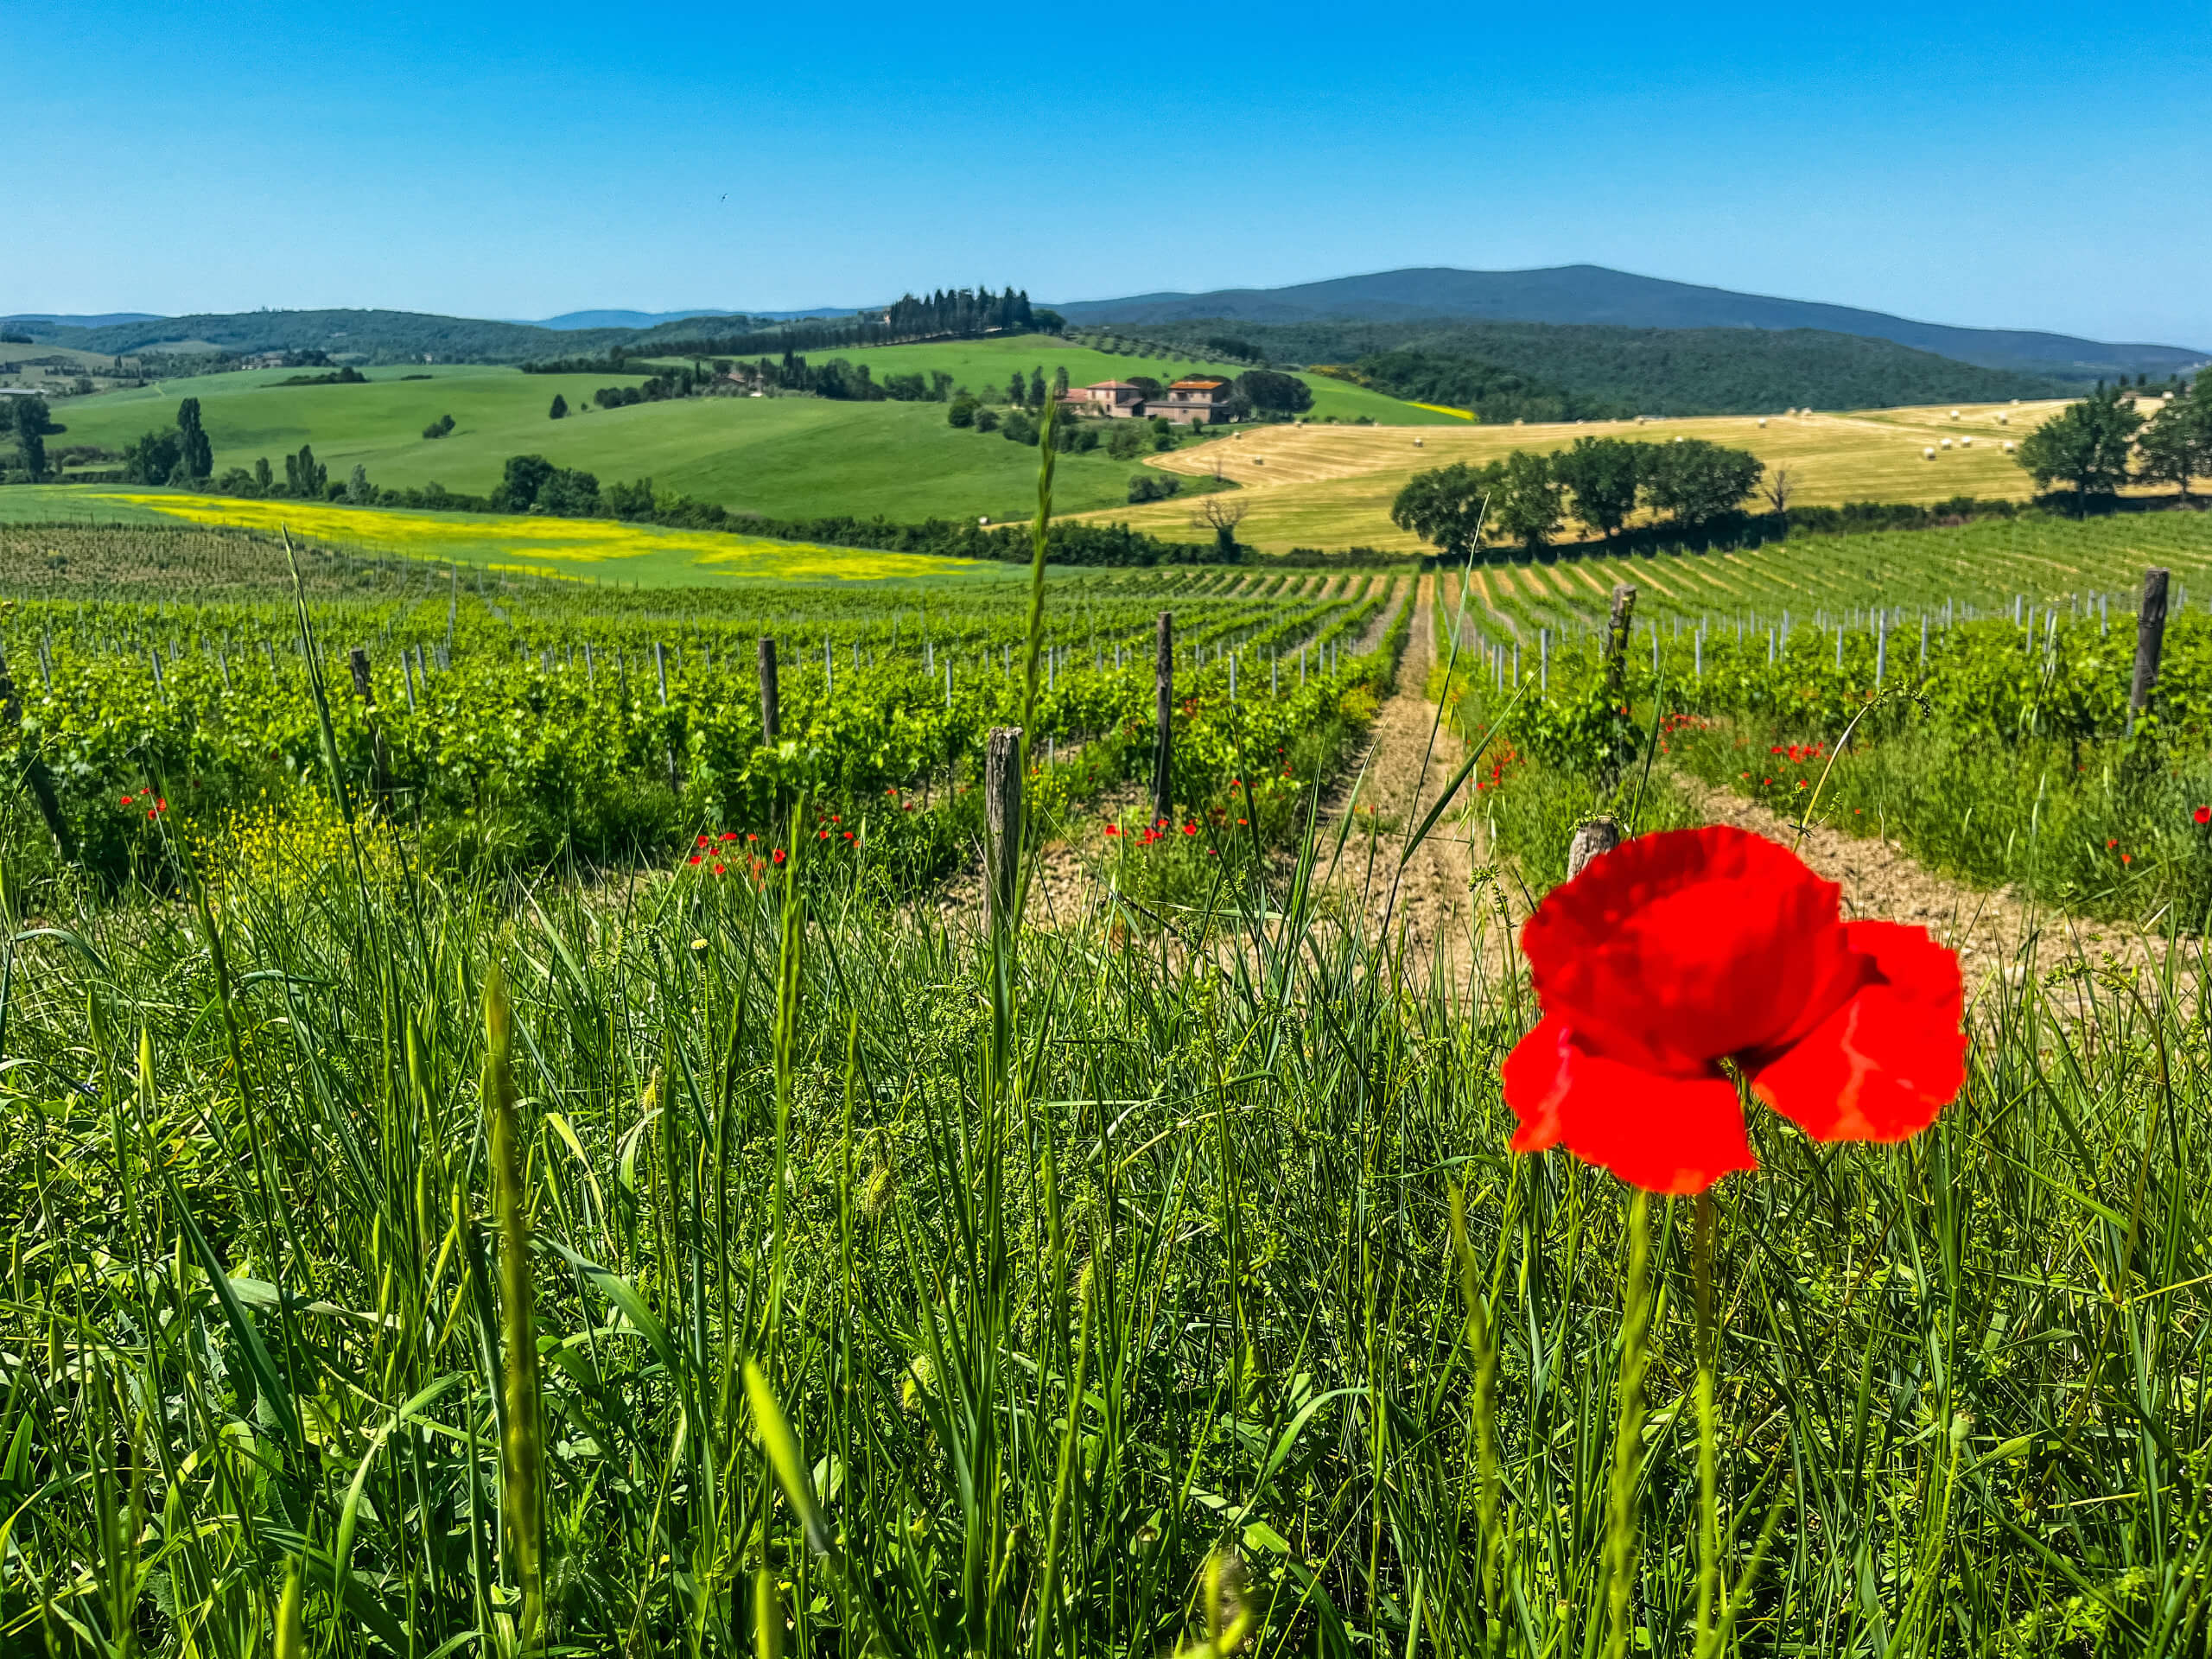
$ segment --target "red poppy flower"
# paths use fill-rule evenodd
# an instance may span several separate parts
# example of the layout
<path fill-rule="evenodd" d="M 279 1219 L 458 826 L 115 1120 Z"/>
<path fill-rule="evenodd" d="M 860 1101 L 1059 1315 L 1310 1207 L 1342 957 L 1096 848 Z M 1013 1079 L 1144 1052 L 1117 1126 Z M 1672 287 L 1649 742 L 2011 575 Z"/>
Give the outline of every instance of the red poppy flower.
<path fill-rule="evenodd" d="M 702 861 L 702 856 L 696 853 L 689 857 L 688 863 L 694 866 L 700 864 Z"/>
<path fill-rule="evenodd" d="M 737 838 L 737 832 L 732 831 L 725 831 L 721 833 L 719 839 L 724 842 L 734 842 Z"/>
<path fill-rule="evenodd" d="M 1756 1167 L 1727 1060 L 1747 1078 L 1751 1093 L 1818 1140 L 1903 1141 L 1927 1126 L 1964 1084 L 1963 990 L 1955 957 L 1918 927 L 1840 919 L 1839 893 L 1780 846 L 1733 828 L 1717 826 L 1643 836 L 1600 857 L 1543 901 L 1522 933 L 1543 1018 L 1505 1061 L 1503 1096 L 1520 1121 L 1513 1149 L 1530 1153 L 1559 1145 L 1649 1192 L 1694 1194 L 1730 1172 Z"/>
<path fill-rule="evenodd" d="M 1104 834 L 1112 836 L 1118 836 L 1122 833 L 1117 823 L 1108 823 L 1104 827 Z"/>
<path fill-rule="evenodd" d="M 130 795 L 126 795 L 121 798 L 121 805 L 127 807 L 132 805 L 136 797 Z"/>
<path fill-rule="evenodd" d="M 1186 823 L 1183 827 L 1183 833 L 1187 836 L 1195 836 L 1198 832 L 1198 828 L 1195 823 Z"/>
<path fill-rule="evenodd" d="M 779 848 L 773 850 L 772 858 L 775 864 L 780 866 L 785 862 L 785 850 Z"/>
<path fill-rule="evenodd" d="M 2212 805 L 2202 805 L 2195 809 L 2192 814 L 2193 821 L 2199 825 L 2212 824 Z"/>
<path fill-rule="evenodd" d="M 2120 856 L 2120 861 L 2125 865 L 2132 864 L 2132 854 L 2123 853 Z"/>
<path fill-rule="evenodd" d="M 2107 844 L 2107 850 L 2114 849 L 2117 846 L 2117 842 L 2116 838 L 2108 838 Z"/>
<path fill-rule="evenodd" d="M 695 844 L 703 848 L 709 844 L 709 838 L 705 834 L 701 834 L 696 836 Z"/>
<path fill-rule="evenodd" d="M 716 862 L 712 867 L 712 873 L 717 875 L 725 874 L 725 866 L 720 862 Z"/>

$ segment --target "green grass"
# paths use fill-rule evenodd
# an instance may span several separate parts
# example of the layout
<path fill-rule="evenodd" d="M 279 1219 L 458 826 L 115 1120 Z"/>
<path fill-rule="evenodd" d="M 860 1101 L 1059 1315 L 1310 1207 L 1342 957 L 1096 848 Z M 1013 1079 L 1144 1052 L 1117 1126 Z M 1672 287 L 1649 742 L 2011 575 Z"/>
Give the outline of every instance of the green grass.
<path fill-rule="evenodd" d="M 1254 1655 L 1594 1653 L 1607 1616 L 1605 1508 L 1627 1207 L 1616 1184 L 1562 1155 L 1513 1157 L 1497 1067 L 1530 1017 L 1522 985 L 1452 985 L 1299 912 L 1290 884 L 1189 950 L 1131 948 L 1147 920 L 1027 936 L 1012 951 L 824 874 L 788 891 L 420 882 L 379 830 L 358 864 L 332 814 L 305 861 L 226 871 L 208 906 L 18 887 L 0 1154 L 13 1209 L 0 1433 L 13 1527 L 0 1611 L 11 1644 L 54 1653 L 258 1654 L 295 1565 L 314 1653 L 490 1652 L 541 1549 L 550 1638 L 584 1652 L 751 1652 L 760 1570 L 792 1653 L 1128 1655 L 1203 1637 L 1207 1558 L 1231 1550 Z M 1967 1095 L 1910 1146 L 1820 1147 L 1755 1113 L 1761 1169 L 1719 1194 L 1720 1571 L 1744 1598 L 1732 1655 L 2193 1655 L 2203 1633 L 2206 1274 L 2212 1268 L 2204 1009 L 2183 997 L 2041 990 L 2032 975 L 1980 1001 Z M 1686 1654 L 1698 1586 L 1688 1206 L 1656 1205 L 1650 1432 L 1631 1443 L 1634 1651 Z M 512 1083 L 488 1058 L 480 999 L 499 964 L 515 1007 Z M 1468 1280 L 1496 1349 L 1470 1332 L 1448 1219 L 1453 1186 L 1469 1193 Z M 519 1157 L 493 1164 L 482 1099 L 516 1097 Z M 531 1281 L 539 1366 L 513 1363 L 515 1274 Z M 544 1491 L 518 1530 L 500 1516 L 534 1468 Z"/>
<path fill-rule="evenodd" d="M 641 375 L 527 375 L 504 366 L 377 367 L 365 385 L 287 387 L 278 384 L 297 371 L 252 371 L 192 378 L 67 402 L 56 413 L 69 431 L 50 443 L 95 443 L 119 450 L 147 430 L 172 425 L 181 397 L 199 397 L 218 472 L 267 457 L 281 479 L 283 454 L 310 442 L 334 480 L 360 464 L 379 486 L 417 487 L 434 482 L 461 493 L 489 494 L 508 456 L 532 452 L 611 481 L 651 476 L 660 490 L 779 518 L 842 513 L 898 518 L 1024 518 L 1034 508 L 1036 450 L 998 435 L 949 427 L 943 404 L 836 402 L 808 397 L 720 397 L 670 401 L 608 410 L 588 407 L 599 385 L 634 383 Z M 1077 383 L 1147 371 L 1146 362 L 1061 346 L 1038 337 L 1003 342 L 958 342 L 848 353 L 882 375 L 939 366 L 977 387 L 1013 370 L 1065 363 Z M 1139 461 L 1115 461 L 1100 451 L 1062 456 L 1054 485 L 1060 511 L 1106 508 L 1122 502 Z M 1443 419 L 1359 390 L 1321 382 L 1316 409 L 1425 422 Z M 445 439 L 423 440 L 423 429 L 448 413 L 457 426 Z M 546 416 L 556 392 L 577 412 L 557 423 Z"/>

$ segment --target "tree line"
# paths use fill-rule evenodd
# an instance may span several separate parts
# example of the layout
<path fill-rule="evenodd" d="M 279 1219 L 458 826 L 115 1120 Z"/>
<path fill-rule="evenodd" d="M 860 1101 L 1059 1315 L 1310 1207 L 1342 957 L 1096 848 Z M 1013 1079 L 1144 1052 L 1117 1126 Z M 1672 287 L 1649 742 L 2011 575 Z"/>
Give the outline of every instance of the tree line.
<path fill-rule="evenodd" d="M 804 320 L 760 326 L 746 318 L 743 332 L 715 334 L 698 332 L 649 335 L 609 345 L 601 356 L 533 359 L 520 365 L 524 373 L 621 372 L 632 356 L 734 358 L 779 349 L 785 354 L 1025 333 L 1058 334 L 1065 324 L 1056 313 L 1033 307 L 1026 292 L 1010 288 L 996 295 L 988 289 L 938 290 L 927 296 L 907 295 L 880 311 L 872 310 L 848 318 Z M 668 325 L 682 330 L 695 324 Z"/>
<path fill-rule="evenodd" d="M 1364 355 L 1349 365 L 1323 365 L 1314 369 L 1410 402 L 1469 410 L 1484 424 L 1502 424 L 1515 421 L 1552 422 L 1615 419 L 1635 412 L 1611 401 L 1575 392 L 1526 372 L 1472 358 L 1402 349 Z"/>
<path fill-rule="evenodd" d="M 1750 453 L 1692 438 L 1656 444 L 1617 438 L 1584 437 L 1567 449 L 1544 453 L 1518 450 L 1479 467 L 1465 461 L 1418 474 L 1401 490 L 1389 510 L 1392 520 L 1453 558 L 1471 558 L 1486 538 L 1538 550 L 1554 540 L 1569 514 L 1606 541 L 1614 540 L 1639 506 L 1663 516 L 1673 531 L 1698 534 L 1736 516 L 1764 475 L 1764 463 Z M 1778 511 L 1786 505 L 1786 476 L 1779 474 L 1770 497 Z"/>
<path fill-rule="evenodd" d="M 2070 390 L 2043 374 L 1983 368 L 1884 340 L 1810 329 L 1706 328 L 1683 329 L 1427 319 L 1400 321 L 1313 321 L 1285 323 L 1236 322 L 1230 331 L 1278 366 L 1357 365 L 1361 359 L 1405 352 L 1442 361 L 1438 375 L 1457 364 L 1477 363 L 1497 375 L 1510 372 L 1526 378 L 1537 397 L 1567 396 L 1633 415 L 1767 414 L 1791 406 L 1840 409 L 2049 397 Z M 1225 331 L 1220 319 L 1145 324 L 1151 346 L 1166 356 L 1190 351 Z M 1513 410 L 1502 418 L 1544 418 Z"/>
<path fill-rule="evenodd" d="M 2199 373 L 2187 391 L 2177 390 L 2147 423 L 2136 406 L 2135 394 L 2121 385 L 2099 385 L 2090 397 L 2074 403 L 2019 442 L 2014 457 L 2042 489 L 2061 482 L 2071 487 L 2076 511 L 2101 498 L 2108 499 L 2131 481 L 2173 484 L 2188 499 L 2192 479 L 2212 476 L 2212 374 Z"/>

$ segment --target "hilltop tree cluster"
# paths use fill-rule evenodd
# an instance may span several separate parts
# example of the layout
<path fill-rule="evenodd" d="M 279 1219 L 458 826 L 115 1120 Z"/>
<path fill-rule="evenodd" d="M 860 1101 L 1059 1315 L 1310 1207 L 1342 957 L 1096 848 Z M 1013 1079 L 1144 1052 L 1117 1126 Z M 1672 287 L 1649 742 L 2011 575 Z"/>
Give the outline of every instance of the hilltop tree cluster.
<path fill-rule="evenodd" d="M 936 291 L 928 296 L 905 296 L 888 307 L 862 311 L 849 318 L 808 319 L 759 327 L 744 318 L 745 332 L 722 334 L 690 334 L 609 346 L 605 357 L 543 359 L 522 364 L 524 372 L 621 372 L 631 356 L 733 358 L 779 350 L 786 359 L 809 352 L 1030 333 L 1058 334 L 1065 325 L 1056 313 L 1033 307 L 1026 292 L 1009 288 L 999 294 L 987 289 Z M 712 321 L 702 319 L 683 326 L 694 328 Z"/>
<path fill-rule="evenodd" d="M 1764 474 L 1764 463 L 1750 453 L 1695 439 L 1654 443 L 1586 436 L 1566 450 L 1544 453 L 1518 450 L 1480 467 L 1463 462 L 1418 474 L 1402 489 L 1390 509 L 1393 523 L 1421 537 L 1450 557 L 1470 558 L 1486 538 L 1535 550 L 1548 545 L 1571 515 L 1607 541 L 1618 536 L 1640 505 L 1684 532 L 1702 533 L 1737 515 Z"/>

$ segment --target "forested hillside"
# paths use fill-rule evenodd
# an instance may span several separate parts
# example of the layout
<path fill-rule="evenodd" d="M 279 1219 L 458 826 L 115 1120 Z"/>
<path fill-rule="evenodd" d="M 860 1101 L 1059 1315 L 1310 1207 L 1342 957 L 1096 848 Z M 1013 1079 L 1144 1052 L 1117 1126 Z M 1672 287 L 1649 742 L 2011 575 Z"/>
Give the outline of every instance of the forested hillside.
<path fill-rule="evenodd" d="M 1835 409 L 2051 397 L 2064 388 L 2043 376 L 1980 368 L 1876 339 L 1809 330 L 1627 328 L 1604 326 L 1433 321 L 1237 323 L 1236 334 L 1271 360 L 1291 365 L 1354 365 L 1378 389 L 1424 401 L 1468 403 L 1443 394 L 1455 378 L 1491 387 L 1510 375 L 1541 383 L 1529 408 L 1512 410 L 1510 418 L 1569 419 L 1616 411 L 1658 415 L 1756 413 L 1792 407 Z M 1179 345 L 1194 344 L 1223 332 L 1220 321 L 1147 324 L 1142 337 Z"/>

